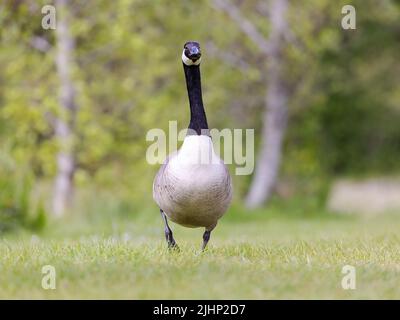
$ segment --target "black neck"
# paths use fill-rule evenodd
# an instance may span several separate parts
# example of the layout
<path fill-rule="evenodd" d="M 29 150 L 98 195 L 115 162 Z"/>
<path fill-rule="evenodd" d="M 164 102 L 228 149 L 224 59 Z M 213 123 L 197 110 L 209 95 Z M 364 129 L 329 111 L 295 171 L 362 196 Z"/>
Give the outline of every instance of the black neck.
<path fill-rule="evenodd" d="M 189 128 L 192 132 L 194 130 L 198 135 L 202 134 L 201 130 L 204 129 L 203 134 L 208 133 L 208 126 L 205 112 L 202 99 L 201 81 L 200 74 L 200 67 L 195 65 L 189 66 L 183 63 L 186 81 L 191 113 Z"/>

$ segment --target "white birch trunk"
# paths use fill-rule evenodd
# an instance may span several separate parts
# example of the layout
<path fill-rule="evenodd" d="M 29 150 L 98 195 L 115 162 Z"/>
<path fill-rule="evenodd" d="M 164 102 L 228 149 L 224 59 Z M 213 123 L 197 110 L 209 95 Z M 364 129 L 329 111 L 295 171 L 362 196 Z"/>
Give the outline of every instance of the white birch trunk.
<path fill-rule="evenodd" d="M 283 68 L 284 60 L 282 56 L 282 51 L 284 43 L 284 36 L 288 29 L 286 17 L 287 5 L 287 0 L 273 0 L 270 7 L 271 29 L 269 44 L 270 52 L 268 56 L 267 81 L 267 90 L 265 102 L 265 109 L 263 121 L 261 149 L 256 164 L 256 168 L 250 188 L 246 198 L 246 203 L 247 207 L 252 208 L 258 207 L 264 204 L 270 197 L 277 180 L 281 161 L 283 140 L 286 129 L 288 113 L 287 107 L 288 95 L 284 80 Z"/>
<path fill-rule="evenodd" d="M 75 170 L 74 141 L 74 127 L 76 111 L 75 96 L 75 92 L 71 75 L 73 63 L 74 39 L 70 36 L 68 13 L 68 0 L 55 0 L 57 16 L 56 37 L 57 42 L 56 65 L 60 83 L 60 91 L 59 96 L 60 110 L 59 114 L 55 120 L 55 133 L 59 148 L 59 152 L 57 156 L 57 173 L 55 181 L 53 200 L 53 212 L 56 217 L 63 216 L 72 203 L 73 191 L 73 179 Z"/>

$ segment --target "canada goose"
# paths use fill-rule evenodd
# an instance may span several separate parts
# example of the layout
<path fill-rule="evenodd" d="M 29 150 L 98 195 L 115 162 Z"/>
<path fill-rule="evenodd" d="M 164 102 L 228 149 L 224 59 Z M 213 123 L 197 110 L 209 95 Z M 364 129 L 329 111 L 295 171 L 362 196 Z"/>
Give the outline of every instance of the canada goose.
<path fill-rule="evenodd" d="M 229 205 L 232 197 L 232 188 L 230 175 L 223 161 L 215 154 L 212 141 L 209 134 L 207 121 L 202 99 L 200 72 L 201 53 L 199 43 L 191 41 L 185 44 L 182 55 L 182 59 L 190 106 L 190 122 L 187 134 L 180 149 L 169 156 L 161 167 L 156 176 L 153 185 L 153 198 L 159 207 L 165 228 L 165 237 L 170 248 L 177 248 L 172 232 L 168 224 L 168 218 L 172 221 L 183 226 L 194 228 L 199 227 L 205 227 L 202 249 L 204 250 L 209 240 L 211 232 L 217 225 L 218 219 L 222 217 Z"/>

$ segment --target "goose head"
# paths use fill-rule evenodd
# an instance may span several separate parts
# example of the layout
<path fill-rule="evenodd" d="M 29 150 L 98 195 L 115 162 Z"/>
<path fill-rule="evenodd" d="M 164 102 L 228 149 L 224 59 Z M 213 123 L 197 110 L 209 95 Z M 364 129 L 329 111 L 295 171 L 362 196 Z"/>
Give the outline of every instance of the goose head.
<path fill-rule="evenodd" d="M 199 65 L 201 60 L 201 55 L 200 44 L 194 41 L 190 41 L 185 43 L 182 55 L 182 60 L 184 64 L 189 66 L 194 65 Z"/>

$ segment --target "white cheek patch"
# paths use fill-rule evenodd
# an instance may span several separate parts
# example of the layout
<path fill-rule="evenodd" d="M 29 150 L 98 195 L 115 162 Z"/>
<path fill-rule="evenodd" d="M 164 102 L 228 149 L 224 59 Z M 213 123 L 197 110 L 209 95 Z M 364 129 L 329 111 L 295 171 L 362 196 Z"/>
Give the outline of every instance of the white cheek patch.
<path fill-rule="evenodd" d="M 190 66 L 195 65 L 199 65 L 201 61 L 201 58 L 200 58 L 194 62 L 185 55 L 184 50 L 183 51 L 182 56 L 182 60 L 185 65 Z"/>

